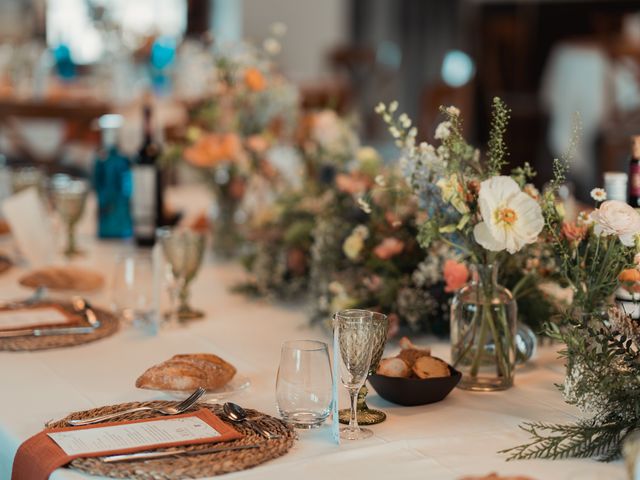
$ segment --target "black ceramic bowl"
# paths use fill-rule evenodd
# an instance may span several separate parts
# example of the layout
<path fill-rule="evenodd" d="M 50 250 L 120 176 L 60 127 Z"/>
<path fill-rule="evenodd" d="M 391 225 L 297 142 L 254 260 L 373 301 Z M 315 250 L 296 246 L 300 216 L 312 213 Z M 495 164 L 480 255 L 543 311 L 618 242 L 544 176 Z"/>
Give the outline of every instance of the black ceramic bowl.
<path fill-rule="evenodd" d="M 444 399 L 460 381 L 462 376 L 460 372 L 449 366 L 451 374 L 449 377 L 427 378 L 427 379 L 391 377 L 375 374 L 371 375 L 368 380 L 378 394 L 384 399 L 393 403 L 405 406 L 415 406 L 438 402 Z"/>

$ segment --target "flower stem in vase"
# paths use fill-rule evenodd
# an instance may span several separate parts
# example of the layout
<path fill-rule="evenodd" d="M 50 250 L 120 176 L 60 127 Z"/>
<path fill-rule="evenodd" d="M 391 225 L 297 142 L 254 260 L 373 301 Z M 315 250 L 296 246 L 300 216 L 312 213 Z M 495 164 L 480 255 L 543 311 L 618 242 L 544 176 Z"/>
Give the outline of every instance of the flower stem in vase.
<path fill-rule="evenodd" d="M 476 266 L 472 282 L 460 290 L 454 298 L 452 306 L 452 357 L 454 364 L 464 375 L 459 388 L 482 391 L 502 390 L 512 386 L 515 361 L 515 332 L 517 316 L 515 301 L 509 291 L 497 284 L 497 268 L 492 264 Z"/>

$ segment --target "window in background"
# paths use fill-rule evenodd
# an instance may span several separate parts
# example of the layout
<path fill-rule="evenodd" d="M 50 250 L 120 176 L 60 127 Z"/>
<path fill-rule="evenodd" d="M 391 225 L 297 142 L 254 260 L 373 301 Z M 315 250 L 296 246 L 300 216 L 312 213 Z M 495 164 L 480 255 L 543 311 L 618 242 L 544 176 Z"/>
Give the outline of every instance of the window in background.
<path fill-rule="evenodd" d="M 129 49 L 137 49 L 148 36 L 163 36 L 172 37 L 178 41 L 185 34 L 187 18 L 187 0 L 48 0 L 46 24 L 48 45 L 53 48 L 65 43 L 70 50 L 74 62 L 84 64 L 96 62 L 111 45 L 116 35 Z"/>

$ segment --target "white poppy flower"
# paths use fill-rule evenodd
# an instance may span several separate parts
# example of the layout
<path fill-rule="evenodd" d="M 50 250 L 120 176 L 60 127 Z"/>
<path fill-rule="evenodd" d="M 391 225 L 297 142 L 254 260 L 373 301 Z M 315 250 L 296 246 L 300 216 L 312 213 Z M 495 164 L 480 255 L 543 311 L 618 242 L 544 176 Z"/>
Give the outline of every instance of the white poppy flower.
<path fill-rule="evenodd" d="M 499 251 L 506 250 L 512 254 L 518 251 L 528 244 L 535 242 L 544 225 L 544 221 L 539 204 L 528 195 L 520 190 L 520 186 L 509 176 L 496 176 L 481 182 L 478 202 L 480 211 L 483 221 L 474 226 L 474 238 L 483 247 L 492 251 Z"/>

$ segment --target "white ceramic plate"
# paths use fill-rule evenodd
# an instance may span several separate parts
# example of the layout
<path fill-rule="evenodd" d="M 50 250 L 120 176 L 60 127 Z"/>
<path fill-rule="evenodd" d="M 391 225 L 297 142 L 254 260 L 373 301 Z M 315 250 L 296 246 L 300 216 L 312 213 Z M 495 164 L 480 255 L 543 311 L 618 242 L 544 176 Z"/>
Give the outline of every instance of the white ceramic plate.
<path fill-rule="evenodd" d="M 236 374 L 233 379 L 222 388 L 215 390 L 208 390 L 201 398 L 198 402 L 212 403 L 227 398 L 248 388 L 251 383 L 249 378 L 243 375 Z M 177 400 L 183 400 L 189 396 L 192 392 L 190 391 L 159 390 Z"/>

